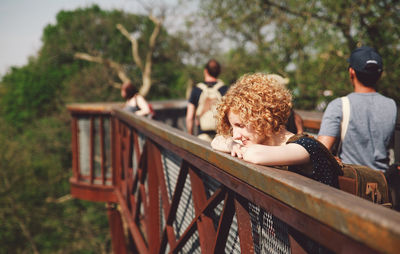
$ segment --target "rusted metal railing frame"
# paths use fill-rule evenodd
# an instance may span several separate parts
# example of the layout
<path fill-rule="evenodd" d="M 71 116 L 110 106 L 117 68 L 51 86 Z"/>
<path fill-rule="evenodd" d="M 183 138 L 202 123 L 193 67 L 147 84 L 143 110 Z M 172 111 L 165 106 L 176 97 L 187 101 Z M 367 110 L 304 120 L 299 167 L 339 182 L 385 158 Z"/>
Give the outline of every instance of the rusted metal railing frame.
<path fill-rule="evenodd" d="M 117 107 L 118 103 L 102 104 L 71 104 L 67 107 L 72 117 L 71 127 L 72 129 L 72 159 L 73 175 L 70 179 L 71 189 L 71 194 L 75 197 L 88 200 L 106 202 L 104 201 L 116 202 L 117 200 L 114 193 L 113 179 L 113 175 L 109 178 L 106 177 L 105 162 L 105 147 L 103 119 L 109 117 L 111 125 L 111 114 L 112 108 Z M 90 176 L 85 176 L 80 173 L 79 142 L 79 131 L 78 122 L 79 118 L 85 118 L 89 119 L 90 139 Z M 98 135 L 100 136 L 101 176 L 97 177 L 94 177 L 94 144 L 95 140 L 94 131 L 94 122 L 97 117 L 99 120 L 99 131 Z M 113 129 L 110 124 L 110 138 L 113 139 Z M 102 184 L 94 184 L 95 181 L 98 181 Z M 89 181 L 87 182 L 82 181 L 83 179 Z M 111 186 L 106 184 L 111 183 Z"/>
<path fill-rule="evenodd" d="M 237 179 L 233 178 L 228 173 L 221 177 L 216 174 L 212 176 L 224 183 L 235 181 L 235 183 L 227 185 L 232 189 L 236 186 L 242 186 L 244 196 L 251 201 L 260 205 L 266 210 L 271 211 L 271 206 L 277 207 L 276 212 L 278 215 L 277 217 L 283 218 L 278 214 L 286 211 L 287 215 L 287 220 L 292 220 L 292 222 L 296 222 L 300 221 L 301 223 L 295 226 L 299 227 L 302 232 L 307 234 L 309 230 L 316 233 L 313 235 L 314 239 L 325 244 L 335 250 L 338 248 L 344 248 L 346 251 L 354 249 L 358 251 L 362 250 L 365 253 L 371 253 L 371 250 L 350 239 L 345 238 L 341 235 L 337 236 L 337 232 L 333 232 L 328 228 L 312 219 L 296 211 L 292 208 L 282 205 L 282 203 L 274 199 L 266 200 L 266 195 L 258 190 L 251 190 L 251 187 Z M 198 221 L 203 221 L 204 219 L 200 220 L 206 211 L 213 208 L 209 203 L 215 201 L 211 199 L 206 201 L 203 195 L 201 204 L 196 207 L 202 207 L 196 209 L 197 216 L 192 223 L 187 229 L 180 241 L 174 247 L 172 252 L 179 251 L 185 242 L 191 235 L 196 227 Z M 217 246 L 216 244 L 218 240 L 212 235 L 213 229 L 209 222 L 208 227 L 201 232 L 199 232 L 200 240 L 203 241 L 202 250 L 212 250 Z M 190 156 L 187 158 L 183 155 L 185 151 L 176 152 L 193 164 L 201 167 L 203 170 L 211 165 L 206 162 L 194 156 Z M 244 246 L 251 244 L 249 249 L 242 249 L 242 253 L 250 253 L 253 248 L 251 239 L 244 240 L 245 237 L 239 239 Z M 211 174 L 220 171 L 220 169 L 213 167 L 208 172 L 210 176 Z M 204 193 L 204 190 L 195 187 L 192 194 L 197 193 Z M 177 148 L 163 146 L 170 150 L 177 150 Z M 243 224 L 249 227 L 250 221 L 248 220 Z M 311 227 L 306 229 L 301 227 L 307 224 Z M 195 183 L 201 184 L 199 180 L 194 180 Z M 332 235 L 335 236 L 335 241 L 332 241 Z M 247 195 L 250 193 L 253 197 L 253 199 Z M 214 239 L 216 241 L 214 246 L 212 246 Z M 192 183 L 193 184 L 193 177 L 191 177 Z M 153 155 L 150 159 L 154 159 Z M 263 202 L 258 202 L 263 199 Z M 312 230 L 316 228 L 319 230 Z M 160 146 L 160 142 L 157 142 Z M 221 245 L 217 247 L 221 248 Z M 155 244 L 154 240 L 152 243 Z M 340 252 L 344 251 L 336 251 Z"/>
<path fill-rule="evenodd" d="M 270 211 L 279 218 L 301 232 L 331 249 L 340 252 L 350 250 L 355 247 L 367 251 L 373 249 L 393 253 L 400 248 L 400 218 L 398 213 L 360 199 L 351 195 L 316 182 L 293 173 L 246 163 L 222 153 L 215 152 L 206 144 L 191 136 L 163 124 L 146 119 L 131 116 L 120 110 L 115 110 L 114 115 L 139 131 L 156 143 L 179 154 L 185 161 L 197 161 L 196 167 L 201 168 L 206 173 L 233 189 L 251 201 Z M 309 227 L 318 227 L 318 233 L 303 228 L 305 221 Z"/>
<path fill-rule="evenodd" d="M 139 217 L 141 205 L 143 207 L 145 215 L 147 211 L 147 200 L 145 196 L 144 181 L 147 173 L 146 171 L 147 167 L 143 163 L 147 162 L 142 158 L 147 156 L 147 148 L 140 155 L 136 152 L 138 160 L 138 167 L 135 172 L 130 173 L 129 171 L 133 170 L 131 165 L 132 155 L 132 148 L 137 142 L 137 134 L 135 134 L 133 129 L 121 122 L 117 119 L 113 117 L 113 126 L 115 130 L 114 134 L 115 138 L 112 145 L 115 149 L 114 167 L 115 185 L 115 191 L 119 204 L 121 208 L 121 212 L 131 233 L 133 240 L 139 253 L 149 253 L 149 247 L 142 233 L 141 221 Z M 137 197 L 133 196 L 134 193 L 138 193 Z"/>
<path fill-rule="evenodd" d="M 72 117 L 71 126 L 72 134 L 71 139 L 72 137 L 72 143 L 71 141 L 72 147 L 71 146 L 72 152 L 72 168 L 73 174 L 72 178 L 77 181 L 78 181 L 80 177 L 79 166 L 79 152 L 78 133 L 78 121 L 76 117 Z"/>
<path fill-rule="evenodd" d="M 398 237 L 398 231 L 394 230 L 394 231 L 395 232 L 391 233 L 389 228 L 388 227 L 388 232 L 384 235 L 389 235 L 391 239 L 388 241 L 383 241 L 383 242 L 376 238 L 373 237 L 372 238 L 370 233 L 366 233 L 364 237 L 361 236 L 361 241 L 365 240 L 366 238 L 371 237 L 370 239 L 375 239 L 372 241 L 376 243 L 379 242 L 377 249 L 381 249 L 383 252 L 388 251 L 386 252 L 391 252 L 389 251 L 394 249 L 389 247 L 399 247 L 396 245 L 391 244 L 393 241 L 393 235 L 396 237 Z M 375 223 L 372 223 L 372 227 L 370 222 L 368 222 L 367 224 L 366 222 L 366 227 L 364 228 L 363 229 L 367 229 L 365 231 L 367 232 L 372 229 L 374 228 L 380 228 L 381 232 L 383 230 L 384 232 L 384 229 L 382 229 L 382 225 L 379 225 L 376 227 L 373 224 Z M 394 225 L 390 223 L 393 222 L 394 222 L 395 225 L 398 225 L 398 220 L 390 221 L 388 222 L 386 218 L 383 218 L 384 222 L 382 223 L 381 224 Z M 369 213 L 367 210 L 366 215 L 364 214 L 364 216 L 359 216 L 355 215 L 356 220 L 358 218 L 368 217 L 369 216 L 368 213 Z M 372 207 L 367 207 L 368 209 L 366 210 L 370 209 L 374 210 L 379 209 L 375 207 L 371 208 Z M 86 110 L 88 109 L 84 109 L 85 113 L 86 114 L 90 115 L 91 113 Z M 363 212 L 358 209 L 355 209 L 358 211 L 356 211 L 352 214 L 359 212 L 363 213 Z M 345 195 L 342 197 L 340 198 L 347 198 L 345 197 L 347 196 L 342 193 L 341 192 L 341 196 Z M 335 230 L 338 231 L 342 231 L 340 232 L 346 231 L 346 228 L 344 226 L 344 230 Z M 280 175 L 281 174 L 285 175 L 285 172 L 280 171 Z M 382 216 L 387 217 L 384 211 L 382 215 Z M 231 163 L 226 163 L 222 161 L 220 162 L 223 164 L 229 164 Z M 276 206 L 275 209 L 278 210 L 279 210 L 279 206 Z M 266 170 L 262 166 L 260 170 Z M 269 169 L 270 172 L 269 173 L 273 172 L 273 169 Z M 76 165 L 77 163 L 77 161 L 76 161 L 72 164 Z M 346 233 L 351 235 L 351 231 L 350 231 Z M 265 195 L 265 194 L 261 192 L 261 196 Z M 217 160 L 216 164 L 215 162 L 214 164 L 219 165 Z M 343 244 L 344 243 L 339 241 L 339 244 Z M 98 110 L 94 110 L 96 111 L 92 113 L 94 113 L 98 112 Z M 114 137 L 114 134 L 111 134 L 111 137 Z M 356 204 L 357 206 L 357 202 L 360 202 L 360 200 L 357 200 Z M 166 139 L 170 141 L 170 137 Z M 238 161 L 239 165 L 241 162 L 242 161 Z M 255 169 L 259 168 L 255 166 Z M 227 172 L 230 172 L 230 170 L 227 170 Z M 352 221 L 349 219 L 350 222 L 346 222 L 349 223 Z M 195 154 L 198 156 L 199 156 L 199 154 Z M 353 201 L 349 203 L 354 203 Z M 361 228 L 360 232 L 361 231 L 363 230 Z M 384 246 L 381 248 L 380 247 L 380 246 Z M 74 147 L 74 143 L 73 141 L 73 145 Z M 307 191 L 305 194 L 307 195 Z M 321 203 L 325 203 L 325 200 L 324 202 Z M 357 238 L 358 236 L 354 237 Z M 196 141 L 194 142 L 195 144 L 196 142 Z M 223 157 L 225 156 L 223 155 L 222 155 Z M 229 159 L 232 160 L 232 158 Z M 246 179 L 246 177 L 243 178 Z M 313 182 L 314 184 L 316 183 L 314 182 Z M 315 200 L 318 201 L 318 200 L 319 199 Z M 310 210 L 309 207 L 308 210 Z M 317 223 L 319 223 L 318 220 Z M 352 246 L 351 244 L 350 248 Z M 225 167 L 220 167 L 223 168 Z M 312 194 L 311 197 L 313 196 Z M 330 209 L 329 206 L 328 208 Z M 342 209 L 345 210 L 347 209 Z M 376 232 L 375 235 L 377 234 Z M 111 129 L 113 129 L 112 127 Z M 194 141 L 190 141 L 192 142 Z M 75 145 L 77 145 L 76 143 Z M 216 154 L 218 154 L 217 152 Z M 229 157 L 228 155 L 227 157 Z M 244 164 L 246 164 L 245 162 Z M 251 185 L 250 187 L 252 187 Z M 287 214 L 286 216 L 288 216 Z M 313 218 L 312 220 L 314 220 Z M 330 228 L 329 226 L 328 228 Z M 330 230 L 332 230 L 331 228 Z M 347 250 L 349 250 L 348 248 Z M 112 152 L 113 154 L 113 151 Z M 239 175 L 240 177 L 240 174 Z M 343 205 L 342 206 L 343 208 Z M 300 207 L 301 209 L 301 206 Z M 367 243 L 368 245 L 368 242 Z"/>
<path fill-rule="evenodd" d="M 167 236 L 173 253 L 180 251 L 181 249 L 188 239 L 193 233 L 195 229 L 199 230 L 200 241 L 202 250 L 210 251 L 210 253 L 217 253 L 225 248 L 227 234 L 233 217 L 233 212 L 226 216 L 222 213 L 216 236 L 211 222 L 207 216 L 204 216 L 220 202 L 218 191 L 216 198 L 211 197 L 207 201 L 204 195 L 205 193 L 202 181 L 198 178 L 192 169 L 188 168 L 190 171 L 192 186 L 193 199 L 199 201 L 195 202 L 196 210 L 196 217 L 189 226 L 176 244 L 170 242 L 170 234 Z M 243 228 L 239 228 L 239 231 L 242 253 L 254 253 L 253 242 L 252 243 L 250 221 L 248 211 L 241 213 L 237 212 L 237 220 Z M 233 209 L 226 208 L 229 204 L 228 200 L 235 200 L 235 204 L 238 203 L 236 198 L 232 198 L 232 192 L 229 192 L 229 196 L 226 192 L 224 211 L 233 211 Z M 160 224 L 155 222 L 152 226 L 147 227 L 152 229 L 150 236 L 156 235 Z M 151 158 L 146 159 L 153 161 L 160 157 L 160 153 L 156 154 L 156 149 L 154 149 L 148 154 L 151 154 Z M 156 202 L 151 209 L 153 211 L 157 211 L 151 217 L 158 221 L 158 205 Z M 166 238 L 164 233 L 159 253 L 163 253 L 165 249 Z M 133 235 L 136 235 L 135 241 L 140 240 L 139 243 L 143 245 L 144 240 L 138 232 L 134 232 Z M 152 239 L 151 242 L 152 242 L 151 246 L 155 246 L 159 239 Z M 171 220 L 168 219 L 169 223 L 164 231 L 172 227 Z M 148 250 L 143 247 L 138 249 L 145 254 Z M 149 172 L 157 171 L 150 167 Z M 155 188 L 154 183 L 148 187 L 151 188 Z M 168 210 L 170 214 L 165 218 L 172 218 L 169 216 L 172 212 Z M 204 194 L 197 198 L 199 192 L 200 193 Z M 205 228 L 202 226 L 206 221 Z M 161 169 L 160 162 L 159 165 L 158 169 Z M 163 180 L 158 182 L 164 183 Z M 177 186 L 180 185 L 178 180 Z M 167 193 L 165 189 L 163 193 Z M 156 200 L 155 196 L 152 200 Z M 163 199 L 163 204 L 166 203 Z"/>
<path fill-rule="evenodd" d="M 134 195 L 135 190 L 131 189 L 128 193 L 124 192 L 125 187 L 123 180 L 116 188 L 120 202 L 124 203 L 123 208 L 124 217 L 129 217 L 130 230 L 137 245 L 140 253 L 164 253 L 167 241 L 169 241 L 170 251 L 174 253 L 179 252 L 196 229 L 199 231 L 199 237 L 201 248 L 205 253 L 216 253 L 224 248 L 233 215 L 232 202 L 232 196 L 233 192 L 225 191 L 225 200 L 224 211 L 222 214 L 217 232 L 215 234 L 213 222 L 207 215 L 214 208 L 224 199 L 224 195 L 218 195 L 214 198 L 207 199 L 202 181 L 192 168 L 188 162 L 183 161 L 177 186 L 171 201 L 169 200 L 161 161 L 161 152 L 155 143 L 148 139 L 144 146 L 144 150 L 140 156 L 140 160 L 148 164 L 138 166 L 138 171 L 141 169 L 147 171 L 148 189 L 147 195 L 149 203 L 143 203 L 144 226 L 136 219 L 136 215 L 132 214 L 132 210 L 137 210 L 141 204 L 135 201 L 127 205 L 130 196 Z M 193 220 L 191 224 L 181 236 L 178 241 L 176 241 L 172 223 L 176 214 L 177 206 L 182 189 L 178 190 L 182 185 L 188 174 L 191 179 L 193 199 L 197 216 Z M 116 144 L 119 148 L 119 139 L 124 143 L 123 147 L 129 148 L 124 134 L 128 131 L 134 133 L 132 143 L 136 143 L 137 137 L 136 131 L 132 128 L 120 122 L 117 127 L 119 134 L 117 134 Z M 161 193 L 164 216 L 166 218 L 166 224 L 163 229 L 159 220 L 159 204 L 158 193 Z M 117 149 L 125 162 L 118 163 L 123 167 L 117 167 L 118 170 L 126 171 L 126 161 L 131 160 L 131 155 L 121 151 L 124 149 Z M 145 238 L 140 232 L 139 228 L 145 229 L 147 233 Z M 131 178 L 133 182 L 141 172 L 137 172 L 137 174 Z M 144 192 L 144 190 L 136 189 L 139 193 L 139 198 Z M 160 238 L 159 232 L 164 231 Z M 146 196 L 141 199 L 146 201 Z M 182 173 L 186 175 L 182 179 Z M 248 253 L 246 250 L 242 253 Z M 246 223 L 250 224 L 250 220 Z M 147 245 L 146 242 L 151 243 Z"/>
<path fill-rule="evenodd" d="M 111 114 L 94 114 L 80 113 L 72 112 L 72 140 L 73 162 L 73 177 L 77 180 L 82 179 L 86 179 L 93 185 L 95 180 L 101 181 L 102 185 L 106 185 L 105 159 L 105 155 L 104 124 L 104 117 L 107 117 L 111 119 Z M 89 176 L 85 176 L 81 175 L 80 171 L 79 154 L 79 140 L 78 119 L 83 117 L 89 118 L 90 141 L 89 154 L 90 159 L 89 166 L 90 164 Z M 98 133 L 100 140 L 100 161 L 101 177 L 95 177 L 94 170 L 94 166 L 95 156 L 94 152 L 95 146 L 95 119 L 99 119 L 99 133 Z"/>

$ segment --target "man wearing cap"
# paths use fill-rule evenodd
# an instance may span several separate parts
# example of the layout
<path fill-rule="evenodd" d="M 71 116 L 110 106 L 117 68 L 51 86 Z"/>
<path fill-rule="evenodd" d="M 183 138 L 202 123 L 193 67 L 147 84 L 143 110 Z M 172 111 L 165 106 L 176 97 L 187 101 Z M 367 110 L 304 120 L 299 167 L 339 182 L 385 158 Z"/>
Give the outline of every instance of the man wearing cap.
<path fill-rule="evenodd" d="M 348 104 L 341 98 L 338 98 L 329 103 L 324 113 L 319 133 L 317 138 L 330 150 L 337 139 L 341 141 L 338 157 L 345 163 L 364 165 L 374 169 L 386 171 L 389 166 L 389 156 L 388 147 L 395 127 L 396 115 L 397 110 L 395 101 L 376 92 L 376 86 L 377 82 L 381 76 L 383 69 L 382 58 L 376 50 L 370 47 L 364 46 L 354 50 L 349 59 L 349 66 L 348 70 L 351 83 L 355 91 L 346 96 L 348 99 Z M 343 122 L 348 122 L 347 129 L 343 138 L 341 135 L 343 104 L 348 105 L 349 111 L 349 120 Z"/>

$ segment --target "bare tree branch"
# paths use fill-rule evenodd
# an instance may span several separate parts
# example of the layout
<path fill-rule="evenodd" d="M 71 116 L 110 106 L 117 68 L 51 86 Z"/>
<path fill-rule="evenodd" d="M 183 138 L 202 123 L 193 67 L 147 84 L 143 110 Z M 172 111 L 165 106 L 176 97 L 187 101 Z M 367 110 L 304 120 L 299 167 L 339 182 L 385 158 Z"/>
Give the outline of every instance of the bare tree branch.
<path fill-rule="evenodd" d="M 91 62 L 99 63 L 108 66 L 114 70 L 123 83 L 127 82 L 131 82 L 131 81 L 120 64 L 109 59 L 105 59 L 101 57 L 97 56 L 93 56 L 86 53 L 77 52 L 79 53 L 75 53 L 74 57 L 78 59 L 85 60 Z"/>
<path fill-rule="evenodd" d="M 138 48 L 138 44 L 137 39 L 130 35 L 128 31 L 126 29 L 122 24 L 117 24 L 117 28 L 127 39 L 131 41 L 132 49 L 132 55 L 135 63 L 140 69 L 143 73 L 143 66 L 142 61 L 139 55 Z"/>
<path fill-rule="evenodd" d="M 149 39 L 149 48 L 146 54 L 144 66 L 142 60 L 139 54 L 138 43 L 137 39 L 129 33 L 127 29 L 121 24 L 116 25 L 117 29 L 131 42 L 132 48 L 132 53 L 133 59 L 135 63 L 142 72 L 142 85 L 138 92 L 143 96 L 146 96 L 150 90 L 152 83 L 151 75 L 152 67 L 152 58 L 155 48 L 157 38 L 160 32 L 162 23 L 163 17 L 157 18 L 150 13 L 149 18 L 155 25 L 154 29 Z M 79 52 L 74 55 L 75 58 L 88 61 L 102 64 L 108 66 L 116 71 L 122 83 L 131 82 L 131 81 L 121 65 L 120 64 L 109 59 L 105 59 L 99 56 L 93 56 L 86 53 Z M 120 89 L 121 84 L 113 82 L 112 86 Z"/>
<path fill-rule="evenodd" d="M 154 29 L 150 37 L 149 44 L 149 49 L 146 55 L 146 60 L 145 67 L 142 74 L 142 79 L 143 83 L 141 88 L 140 89 L 139 93 L 143 95 L 146 95 L 149 91 L 152 83 L 151 79 L 152 61 L 152 57 L 155 47 L 157 37 L 159 34 L 162 22 L 151 14 L 150 13 L 149 17 L 153 22 L 155 25 Z"/>

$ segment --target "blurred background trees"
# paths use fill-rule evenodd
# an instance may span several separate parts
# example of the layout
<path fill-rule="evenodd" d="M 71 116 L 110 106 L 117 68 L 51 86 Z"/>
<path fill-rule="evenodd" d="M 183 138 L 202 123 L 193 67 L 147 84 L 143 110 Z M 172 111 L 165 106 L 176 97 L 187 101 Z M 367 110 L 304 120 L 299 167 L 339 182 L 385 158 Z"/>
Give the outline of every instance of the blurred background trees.
<path fill-rule="evenodd" d="M 28 64 L 22 67 L 14 67 L 0 80 L 0 208 L 0 253 L 109 253 L 111 249 L 105 205 L 70 199 L 68 179 L 71 173 L 70 124 L 65 104 L 75 102 L 122 101 L 118 85 L 121 81 L 114 69 L 108 65 L 89 62 L 74 58 L 75 53 L 82 52 L 118 63 L 136 86 L 140 87 L 142 82 L 141 70 L 133 60 L 131 43 L 115 26 L 121 23 L 138 41 L 139 53 L 143 60 L 148 49 L 149 40 L 155 25 L 147 15 L 135 14 L 119 10 L 105 11 L 96 6 L 59 12 L 55 23 L 44 28 L 42 39 L 43 45 L 37 55 L 29 60 Z M 243 73 L 260 71 L 277 73 L 290 78 L 289 87 L 294 93 L 296 109 L 315 110 L 323 102 L 345 94 L 352 90 L 348 79 L 346 59 L 354 48 L 361 45 L 370 45 L 378 49 L 384 59 L 384 71 L 378 91 L 400 102 L 400 89 L 397 83 L 400 79 L 398 51 L 400 47 L 399 35 L 400 5 L 396 0 L 375 1 L 361 0 L 350 2 L 342 0 L 333 1 L 323 0 L 308 1 L 246 0 L 181 0 L 180 4 L 192 6 L 179 13 L 180 25 L 171 30 L 171 22 L 178 21 L 177 15 L 173 16 L 161 26 L 152 57 L 152 86 L 146 98 L 150 100 L 175 99 L 184 99 L 190 86 L 202 79 L 202 70 L 207 60 L 212 57 L 219 60 L 224 68 L 221 77 L 228 84 L 234 82 Z M 322 95 L 324 90 L 332 90 L 332 95 L 327 97 Z"/>
<path fill-rule="evenodd" d="M 132 32 L 139 31 L 139 44 L 146 48 L 146 41 L 153 28 L 153 24 L 147 16 L 130 14 L 119 11 L 103 11 L 97 5 L 89 8 L 58 12 L 56 24 L 45 27 L 42 38 L 43 45 L 36 57 L 30 59 L 28 64 L 20 68 L 12 68 L 2 79 L 0 85 L 0 208 L 0 247 L 0 253 L 37 253 L 41 252 L 88 253 L 110 253 L 110 239 L 105 205 L 69 199 L 69 178 L 71 174 L 70 128 L 69 115 L 65 107 L 68 102 L 122 101 L 119 89 L 115 89 L 115 83 L 119 81 L 116 72 L 107 66 L 75 59 L 73 55 L 77 52 L 84 52 L 110 59 L 122 65 L 135 85 L 141 86 L 140 69 L 132 62 L 130 42 L 116 29 L 116 24 L 121 23 Z M 185 94 L 186 76 L 180 54 L 188 47 L 184 41 L 169 34 L 163 27 L 159 35 L 160 43 L 156 44 L 153 59 L 153 86 L 148 99 L 159 98 L 183 98 Z"/>
<path fill-rule="evenodd" d="M 328 89 L 333 91 L 333 97 L 339 97 L 353 90 L 348 80 L 347 69 L 348 65 L 347 60 L 352 50 L 361 45 L 369 45 L 377 49 L 383 57 L 384 63 L 384 74 L 379 84 L 379 91 L 399 101 L 400 97 L 400 90 L 396 83 L 399 79 L 400 74 L 397 70 L 399 65 L 397 54 L 399 49 L 400 35 L 397 23 L 400 18 L 400 3 L 394 0 L 382 1 L 359 0 L 351 2 L 342 0 L 336 1 L 329 1 L 325 0 L 315 1 L 239 0 L 222 0 L 216 1 L 206 0 L 200 2 L 200 12 L 203 17 L 209 19 L 216 33 L 220 33 L 234 45 L 226 56 L 228 66 L 235 69 L 233 79 L 244 72 L 251 71 L 275 72 L 290 78 L 290 87 L 295 90 L 296 102 L 296 107 L 310 110 L 315 109 L 320 100 L 324 99 L 320 92 Z"/>

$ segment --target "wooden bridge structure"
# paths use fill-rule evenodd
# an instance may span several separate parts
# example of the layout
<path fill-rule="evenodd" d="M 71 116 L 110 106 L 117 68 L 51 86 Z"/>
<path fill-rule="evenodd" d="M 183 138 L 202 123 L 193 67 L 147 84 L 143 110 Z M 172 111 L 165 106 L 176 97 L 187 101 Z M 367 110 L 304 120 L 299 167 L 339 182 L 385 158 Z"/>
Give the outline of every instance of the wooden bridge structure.
<path fill-rule="evenodd" d="M 73 174 L 70 179 L 71 193 L 75 198 L 106 203 L 114 253 L 304 253 L 317 251 L 327 253 L 400 253 L 400 213 L 375 204 L 294 173 L 272 167 L 254 165 L 211 149 L 210 145 L 183 131 L 186 106 L 184 102 L 169 101 L 153 105 L 156 111 L 156 119 L 142 118 L 121 110 L 120 104 L 106 103 L 84 104 L 72 104 L 67 107 L 71 114 Z M 319 129 L 320 117 L 317 113 L 298 112 L 303 116 L 305 127 L 310 131 Z"/>

